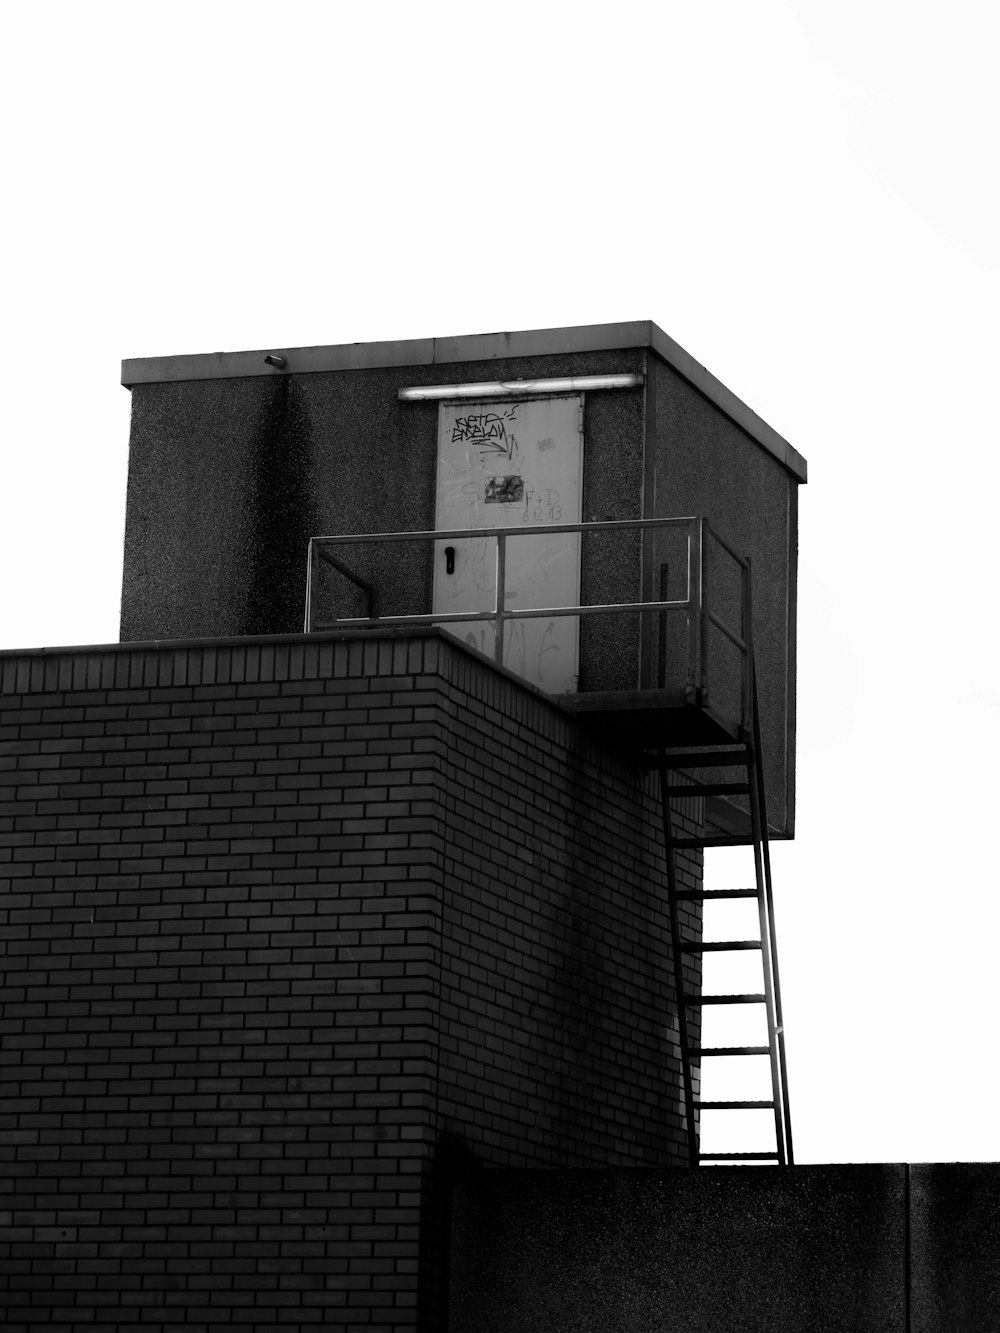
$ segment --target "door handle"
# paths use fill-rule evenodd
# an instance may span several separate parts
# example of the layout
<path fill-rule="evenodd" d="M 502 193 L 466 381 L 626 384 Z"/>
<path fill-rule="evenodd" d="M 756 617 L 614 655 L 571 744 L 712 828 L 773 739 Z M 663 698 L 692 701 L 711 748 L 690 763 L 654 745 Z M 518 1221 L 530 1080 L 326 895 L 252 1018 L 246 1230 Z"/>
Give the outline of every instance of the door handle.
<path fill-rule="evenodd" d="M 455 564 L 455 546 L 445 546 L 446 569 L 446 573 L 450 575 L 454 574 Z"/>

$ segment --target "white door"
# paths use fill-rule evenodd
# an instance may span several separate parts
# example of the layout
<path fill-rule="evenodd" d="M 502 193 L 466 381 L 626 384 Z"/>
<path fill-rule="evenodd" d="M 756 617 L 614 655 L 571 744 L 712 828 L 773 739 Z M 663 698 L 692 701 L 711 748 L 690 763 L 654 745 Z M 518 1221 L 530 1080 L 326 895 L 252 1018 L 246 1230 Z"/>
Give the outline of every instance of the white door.
<path fill-rule="evenodd" d="M 517 526 L 529 533 L 532 525 L 581 522 L 582 491 L 582 397 L 566 396 L 526 400 L 442 403 L 439 410 L 436 530 Z M 579 605 L 580 589 L 580 533 L 513 536 L 507 540 L 505 609 L 509 610 Z M 503 665 L 553 695 L 577 689 L 579 628 L 577 617 L 542 617 L 505 622 Z M 493 609 L 496 585 L 496 539 L 486 538 L 436 544 L 433 611 L 452 612 Z M 487 655 L 494 656 L 495 632 L 490 622 L 445 627 Z"/>

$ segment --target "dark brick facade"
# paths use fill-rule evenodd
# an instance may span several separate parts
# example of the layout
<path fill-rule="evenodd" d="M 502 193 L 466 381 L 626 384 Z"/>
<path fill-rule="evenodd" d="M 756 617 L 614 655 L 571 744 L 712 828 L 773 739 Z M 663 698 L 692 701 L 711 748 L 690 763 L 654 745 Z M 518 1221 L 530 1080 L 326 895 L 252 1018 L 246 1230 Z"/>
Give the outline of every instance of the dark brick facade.
<path fill-rule="evenodd" d="M 444 1327 L 448 1183 L 459 1173 L 494 1167 L 664 1166 L 685 1160 L 656 794 L 652 779 L 600 745 L 554 704 L 439 633 L 174 644 L 0 655 L 0 917 L 5 945 L 2 1045 L 0 1256 L 5 1331 L 323 1327 L 362 1330 Z M 700 860 L 689 854 L 682 873 L 696 883 Z"/>

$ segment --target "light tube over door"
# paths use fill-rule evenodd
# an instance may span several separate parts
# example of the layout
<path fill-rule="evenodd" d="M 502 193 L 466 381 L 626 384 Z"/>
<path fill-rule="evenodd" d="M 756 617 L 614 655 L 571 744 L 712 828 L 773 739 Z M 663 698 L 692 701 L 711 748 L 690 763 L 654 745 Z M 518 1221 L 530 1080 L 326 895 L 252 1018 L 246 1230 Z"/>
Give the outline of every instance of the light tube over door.
<path fill-rule="evenodd" d="M 566 393 L 594 390 L 628 389 L 642 386 L 644 379 L 643 374 L 610 374 L 513 381 L 503 381 L 410 387 L 398 389 L 399 400 L 424 400 L 466 398 L 482 398 L 521 395 Z"/>

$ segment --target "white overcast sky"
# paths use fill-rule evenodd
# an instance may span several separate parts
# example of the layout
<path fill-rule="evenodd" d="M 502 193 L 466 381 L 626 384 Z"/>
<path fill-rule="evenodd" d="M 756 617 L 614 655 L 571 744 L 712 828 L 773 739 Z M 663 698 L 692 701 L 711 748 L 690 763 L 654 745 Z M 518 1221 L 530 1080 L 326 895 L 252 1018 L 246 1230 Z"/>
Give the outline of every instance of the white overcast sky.
<path fill-rule="evenodd" d="M 651 318 L 807 456 L 811 481 L 801 492 L 799 836 L 774 852 L 794 1125 L 800 1161 L 1000 1160 L 996 1062 L 1000 913 L 995 802 L 1000 736 L 997 672 L 997 368 L 999 301 L 997 8 L 986 3 L 873 0 L 662 3 L 228 3 L 34 2 L 3 7 L 2 360 L 5 384 L 0 471 L 0 648 L 117 640 L 130 397 L 118 382 L 122 357 L 363 341 Z"/>

